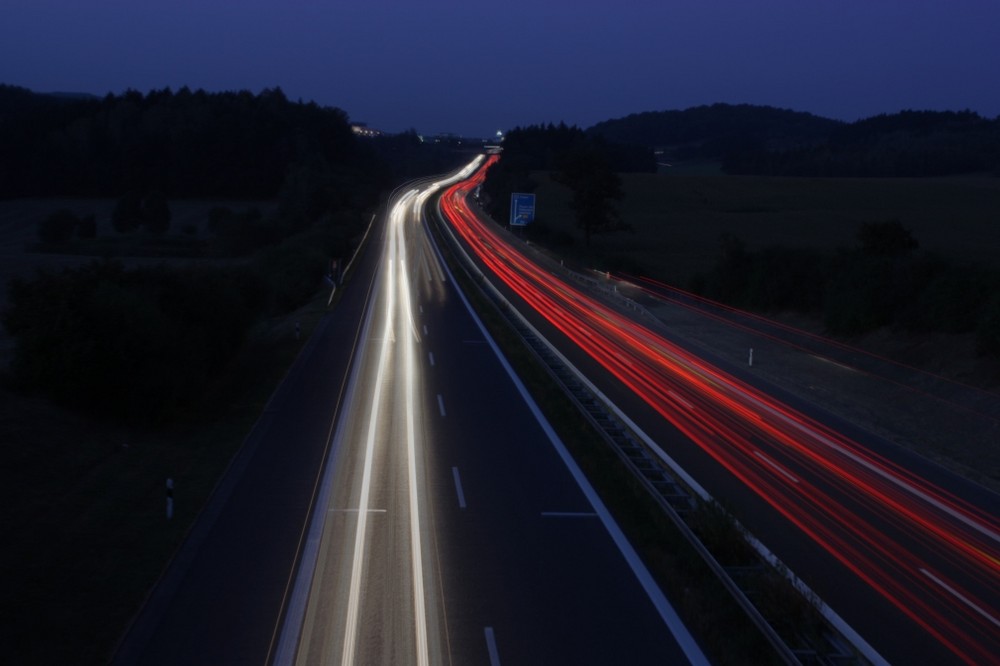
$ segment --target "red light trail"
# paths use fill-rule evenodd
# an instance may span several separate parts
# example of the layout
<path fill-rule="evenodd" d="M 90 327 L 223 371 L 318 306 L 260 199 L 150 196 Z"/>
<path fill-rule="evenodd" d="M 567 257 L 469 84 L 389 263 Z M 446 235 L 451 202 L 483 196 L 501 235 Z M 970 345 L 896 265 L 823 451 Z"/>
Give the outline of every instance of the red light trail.
<path fill-rule="evenodd" d="M 762 499 L 958 657 L 969 664 L 1000 663 L 1000 523 L 997 518 L 951 494 L 850 439 L 714 367 L 545 271 L 513 248 L 494 226 L 483 222 L 467 205 L 467 195 L 481 183 L 495 155 L 475 176 L 446 190 L 440 208 L 459 236 L 487 268 L 538 313 Z"/>

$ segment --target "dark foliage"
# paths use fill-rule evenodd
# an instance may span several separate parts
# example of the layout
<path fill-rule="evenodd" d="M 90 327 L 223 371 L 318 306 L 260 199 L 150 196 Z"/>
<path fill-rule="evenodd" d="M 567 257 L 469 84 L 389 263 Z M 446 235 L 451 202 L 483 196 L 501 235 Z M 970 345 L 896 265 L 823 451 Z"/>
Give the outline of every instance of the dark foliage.
<path fill-rule="evenodd" d="M 346 255 L 390 175 L 375 153 L 356 139 L 341 111 L 288 102 L 278 89 L 255 94 L 154 91 L 145 96 L 132 91 L 98 100 L 55 98 L 0 86 L 0 141 L 13 149 L 0 153 L 3 195 L 120 195 L 111 222 L 121 234 L 144 228 L 149 240 L 166 248 L 177 241 L 189 249 L 193 240 L 166 237 L 171 218 L 168 197 L 204 196 L 278 199 L 277 212 L 266 216 L 254 207 L 238 213 L 223 207 L 210 212 L 209 233 L 195 250 L 219 256 L 253 256 L 249 262 L 230 268 L 144 268 L 127 270 L 119 263 L 105 262 L 10 283 L 9 306 L 2 319 L 15 342 L 11 376 L 20 386 L 43 393 L 59 403 L 114 419 L 147 423 L 163 422 L 194 408 L 240 350 L 249 327 L 263 315 L 282 315 L 300 306 L 319 289 L 332 260 Z M 44 242 L 57 243 L 93 236 L 97 229 L 92 215 L 81 220 L 68 211 L 59 211 L 43 222 L 38 231 Z"/>
<path fill-rule="evenodd" d="M 120 196 L 122 192 L 161 192 L 170 197 L 225 197 L 261 199 L 274 198 L 295 164 L 324 164 L 324 168 L 366 172 L 378 187 L 388 176 L 370 149 L 356 139 L 342 110 L 288 101 L 280 89 L 267 89 L 256 95 L 246 91 L 219 93 L 166 89 L 145 94 L 133 91 L 98 99 L 66 98 L 35 94 L 20 88 L 0 85 L 0 194 L 0 198 L 31 196 Z"/>
<path fill-rule="evenodd" d="M 142 219 L 144 228 L 151 233 L 156 234 L 164 234 L 169 228 L 171 216 L 171 212 L 166 198 L 161 191 L 153 191 L 142 202 Z"/>
<path fill-rule="evenodd" d="M 92 239 L 96 237 L 97 233 L 96 219 L 94 214 L 89 214 L 80 218 L 77 230 L 77 234 L 80 239 Z"/>
<path fill-rule="evenodd" d="M 613 203 L 621 200 L 624 196 L 620 177 L 612 168 L 608 158 L 599 145 L 581 144 L 562 154 L 559 161 L 561 166 L 553 175 L 554 180 L 568 186 L 572 192 L 570 207 L 575 213 L 578 225 L 584 232 L 585 244 L 590 246 L 592 234 L 626 229 Z"/>
<path fill-rule="evenodd" d="M 750 252 L 742 240 L 728 234 L 720 239 L 720 256 L 712 272 L 697 277 L 690 286 L 693 290 L 734 306 L 765 312 L 792 311 L 821 315 L 830 333 L 846 336 L 863 334 L 884 326 L 920 332 L 976 333 L 980 352 L 1000 357 L 1000 274 L 995 270 L 966 265 L 955 265 L 936 257 L 916 254 L 917 241 L 897 219 L 886 222 L 863 224 L 858 231 L 858 245 L 829 254 L 815 249 L 772 247 Z"/>
<path fill-rule="evenodd" d="M 982 172 L 1000 173 L 1000 119 L 988 120 L 968 111 L 960 112 L 903 111 L 897 114 L 879 116 L 836 127 L 823 142 L 814 145 L 788 149 L 753 150 L 729 155 L 723 167 L 728 173 L 805 176 L 896 177 L 920 177 Z"/>
<path fill-rule="evenodd" d="M 262 304 L 259 279 L 248 269 L 181 271 L 160 267 L 126 271 L 120 263 L 102 262 L 58 273 L 42 273 L 32 281 L 16 280 L 10 284 L 10 305 L 3 322 L 17 342 L 12 368 L 15 379 L 26 387 L 42 391 L 60 403 L 133 422 L 157 421 L 198 400 L 208 382 L 231 360 L 240 347 L 248 327 Z"/>
<path fill-rule="evenodd" d="M 858 231 L 858 238 L 862 252 L 870 256 L 883 257 L 895 257 L 908 255 L 918 248 L 919 244 L 909 230 L 905 229 L 899 220 L 894 219 L 889 221 L 864 223 Z"/>
<path fill-rule="evenodd" d="M 400 134 L 386 135 L 362 139 L 365 143 L 373 149 L 391 171 L 393 180 L 397 182 L 430 174 L 443 174 L 457 169 L 471 161 L 475 156 L 483 151 L 483 144 L 479 142 L 470 142 L 457 139 L 445 140 L 423 140 L 413 128 Z"/>
<path fill-rule="evenodd" d="M 568 177 L 562 180 L 567 184 L 576 183 L 580 192 L 577 211 L 591 211 L 605 216 L 601 220 L 609 221 L 611 212 L 607 207 L 608 200 L 620 199 L 620 182 L 615 174 L 630 171 L 650 172 L 655 170 L 654 156 L 648 148 L 620 143 L 612 143 L 599 137 L 589 137 L 582 129 L 562 123 L 514 128 L 504 138 L 502 158 L 488 173 L 483 186 L 485 206 L 495 219 L 506 221 L 509 217 L 511 192 L 531 193 L 535 191 L 537 184 L 530 176 L 532 171 L 554 171 Z M 601 205 L 582 201 L 588 196 L 581 190 L 587 186 L 588 177 L 601 195 Z M 613 227 L 613 224 L 603 223 L 592 227 L 592 231 Z"/>
<path fill-rule="evenodd" d="M 39 239 L 43 244 L 54 245 L 63 244 L 71 240 L 79 228 L 80 220 L 75 213 L 67 209 L 58 209 L 40 221 L 38 231 Z"/>
<path fill-rule="evenodd" d="M 666 150 L 667 159 L 685 161 L 719 161 L 731 156 L 770 150 L 783 150 L 795 147 L 814 145 L 824 140 L 841 123 L 806 113 L 764 106 L 719 104 L 680 110 L 637 113 L 623 118 L 604 121 L 587 130 L 588 134 L 601 136 L 611 141 L 654 147 Z"/>
<path fill-rule="evenodd" d="M 143 215 L 142 197 L 136 192 L 128 192 L 118 200 L 112 213 L 112 227 L 119 233 L 128 233 L 136 231 L 142 225 Z"/>
<path fill-rule="evenodd" d="M 586 132 L 613 140 L 661 149 L 667 162 L 719 161 L 727 173 L 744 174 L 808 176 L 930 176 L 978 172 L 1000 173 L 1000 119 L 985 119 L 972 112 L 904 111 L 846 123 L 805 113 L 765 106 L 717 104 L 678 111 L 645 112 L 599 123 Z"/>

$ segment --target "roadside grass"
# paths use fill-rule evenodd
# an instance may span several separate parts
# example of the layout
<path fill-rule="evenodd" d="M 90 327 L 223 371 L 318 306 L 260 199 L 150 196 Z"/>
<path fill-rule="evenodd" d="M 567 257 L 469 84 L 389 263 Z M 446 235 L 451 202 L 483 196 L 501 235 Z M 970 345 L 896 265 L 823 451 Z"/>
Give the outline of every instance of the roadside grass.
<path fill-rule="evenodd" d="M 718 256 L 720 234 L 728 233 L 743 239 L 751 251 L 771 245 L 828 249 L 855 246 L 855 235 L 860 224 L 898 219 L 919 240 L 920 248 L 960 262 L 992 264 L 1000 251 L 1000 231 L 995 218 L 1000 206 L 1000 178 L 978 176 L 916 179 L 788 178 L 646 174 L 621 174 L 625 198 L 619 207 L 622 218 L 634 231 L 596 235 L 587 249 L 568 205 L 570 192 L 543 171 L 531 174 L 537 182 L 537 220 L 555 232 L 570 234 L 575 243 L 558 251 L 568 259 L 587 267 L 605 270 L 624 258 L 644 269 L 647 275 L 684 287 L 696 273 L 709 270 Z"/>
<path fill-rule="evenodd" d="M 741 664 L 763 665 L 782 663 L 775 652 L 695 550 L 609 446 L 581 415 L 577 408 L 520 338 L 493 303 L 486 298 L 449 251 L 446 258 L 457 280 L 479 316 L 532 396 L 679 614 L 711 661 L 722 666 Z M 703 524 L 716 533 L 726 533 L 731 540 L 734 528 L 728 516 L 712 516 L 707 514 Z"/>
<path fill-rule="evenodd" d="M 274 201 L 199 200 L 178 200 L 169 202 L 172 214 L 170 228 L 165 234 L 157 236 L 140 231 L 129 234 L 118 234 L 112 227 L 111 218 L 116 202 L 112 199 L 47 198 L 0 201 L 0 281 L 0 311 L 6 306 L 8 281 L 13 278 L 31 278 L 39 268 L 55 271 L 84 264 L 106 256 L 118 258 L 128 267 L 161 263 L 183 265 L 195 262 L 217 263 L 240 260 L 199 257 L 212 236 L 207 232 L 208 214 L 213 207 L 227 207 L 237 212 L 256 207 L 266 214 L 277 206 Z M 63 245 L 44 247 L 39 244 L 38 225 L 48 215 L 59 209 L 67 209 L 79 216 L 95 215 L 97 236 L 92 239 L 75 239 Z M 5 330 L 0 326 L 0 362 L 4 361 Z"/>
<path fill-rule="evenodd" d="M 5 546 L 0 552 L 0 567 L 6 580 L 0 614 L 4 643 L 11 663 L 106 664 L 132 618 L 167 565 L 280 380 L 327 309 L 328 292 L 317 294 L 308 304 L 293 313 L 256 324 L 242 353 L 209 391 L 209 400 L 184 417 L 185 426 L 157 431 L 127 429 L 55 408 L 40 398 L 19 396 L 3 386 L 0 413 L 0 507 Z M 169 522 L 165 515 L 165 479 L 174 479 L 175 514 Z M 301 322 L 301 340 L 294 339 L 295 322 Z"/>

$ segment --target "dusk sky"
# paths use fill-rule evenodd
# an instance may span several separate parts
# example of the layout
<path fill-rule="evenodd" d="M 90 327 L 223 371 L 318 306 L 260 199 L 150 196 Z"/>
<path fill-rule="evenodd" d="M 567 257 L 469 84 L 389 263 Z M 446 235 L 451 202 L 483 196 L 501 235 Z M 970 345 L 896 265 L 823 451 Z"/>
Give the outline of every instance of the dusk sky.
<path fill-rule="evenodd" d="M 907 109 L 972 110 L 990 118 L 1000 115 L 1000 0 L 550 0 L 487 2 L 464 0 L 0 0 L 0 81 L 41 92 L 62 91 L 95 93 L 187 87 L 216 91 L 281 87 L 288 97 L 344 109 L 352 119 L 393 133 L 412 127 L 425 134 L 445 132 L 481 137 L 517 125 L 563 121 L 583 127 L 636 112 L 675 109 L 717 102 L 765 104 L 848 120 Z"/>

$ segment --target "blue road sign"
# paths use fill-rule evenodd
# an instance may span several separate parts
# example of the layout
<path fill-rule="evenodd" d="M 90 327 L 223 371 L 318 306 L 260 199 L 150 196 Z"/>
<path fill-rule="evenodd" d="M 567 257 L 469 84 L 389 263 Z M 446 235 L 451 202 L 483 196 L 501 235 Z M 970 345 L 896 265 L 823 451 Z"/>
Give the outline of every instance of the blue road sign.
<path fill-rule="evenodd" d="M 510 221 L 510 226 L 524 226 L 533 221 L 535 216 L 535 195 L 532 193 L 512 193 L 511 198 Z"/>

